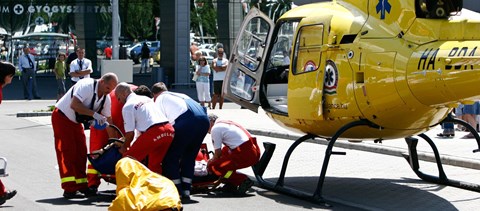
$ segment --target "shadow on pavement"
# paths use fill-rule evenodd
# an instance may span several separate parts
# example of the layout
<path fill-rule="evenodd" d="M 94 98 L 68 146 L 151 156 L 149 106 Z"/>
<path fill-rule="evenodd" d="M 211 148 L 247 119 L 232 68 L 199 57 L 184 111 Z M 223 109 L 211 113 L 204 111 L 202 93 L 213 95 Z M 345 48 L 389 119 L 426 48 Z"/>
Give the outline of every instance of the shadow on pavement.
<path fill-rule="evenodd" d="M 86 198 L 70 199 L 66 199 L 62 197 L 46 199 L 42 199 L 35 201 L 41 203 L 46 203 L 54 205 L 65 205 L 74 204 L 79 205 L 90 206 L 94 205 L 98 207 L 106 207 L 110 206 L 111 202 L 115 199 L 115 195 L 109 194 L 104 194 L 100 192 L 98 196 Z"/>
<path fill-rule="evenodd" d="M 372 178 L 374 179 L 365 179 L 341 177 L 327 177 L 324 184 L 323 195 L 324 199 L 335 208 L 335 204 L 340 204 L 366 210 L 378 209 L 383 210 L 405 210 L 409 209 L 422 210 L 457 210 L 457 208 L 448 201 L 427 191 L 440 191 L 446 187 L 441 185 L 427 183 L 420 180 L 406 178 L 398 180 Z M 316 188 L 318 179 L 317 177 L 285 177 L 285 185 L 309 193 L 313 193 Z M 316 203 L 312 202 L 297 204 L 291 204 L 292 201 L 282 195 L 268 191 L 259 190 L 258 194 L 274 200 L 278 203 L 289 205 L 304 206 L 306 209 L 317 208 Z M 276 182 L 277 178 L 270 178 L 265 180 Z M 318 208 L 323 207 L 318 204 Z"/>

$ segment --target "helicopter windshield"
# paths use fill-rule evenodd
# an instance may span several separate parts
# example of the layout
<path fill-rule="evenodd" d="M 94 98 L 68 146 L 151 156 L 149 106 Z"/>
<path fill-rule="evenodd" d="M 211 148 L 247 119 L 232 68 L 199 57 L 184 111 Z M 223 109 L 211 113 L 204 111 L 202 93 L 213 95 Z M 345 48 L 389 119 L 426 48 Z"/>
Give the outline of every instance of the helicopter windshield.
<path fill-rule="evenodd" d="M 437 19 L 445 19 L 461 11 L 463 6 L 463 0 L 415 0 L 416 10 L 416 15 L 418 18 Z"/>

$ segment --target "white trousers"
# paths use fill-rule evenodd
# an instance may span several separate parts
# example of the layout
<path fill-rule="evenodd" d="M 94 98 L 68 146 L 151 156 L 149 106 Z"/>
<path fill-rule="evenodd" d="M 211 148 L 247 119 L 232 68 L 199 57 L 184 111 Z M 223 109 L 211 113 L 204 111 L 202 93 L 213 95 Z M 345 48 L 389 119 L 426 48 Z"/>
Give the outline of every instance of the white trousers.
<path fill-rule="evenodd" d="M 196 87 L 198 99 L 201 102 L 209 102 L 211 101 L 210 90 L 210 84 L 206 82 L 196 82 Z"/>

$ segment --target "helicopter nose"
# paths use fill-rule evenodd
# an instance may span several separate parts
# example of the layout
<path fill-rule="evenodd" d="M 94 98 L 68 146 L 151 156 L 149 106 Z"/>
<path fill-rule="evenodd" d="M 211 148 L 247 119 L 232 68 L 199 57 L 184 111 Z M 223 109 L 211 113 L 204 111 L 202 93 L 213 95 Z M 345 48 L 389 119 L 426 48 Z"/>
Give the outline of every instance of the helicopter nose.
<path fill-rule="evenodd" d="M 477 88 L 480 81 L 480 52 L 477 54 L 477 46 L 480 46 L 480 41 L 468 41 L 464 42 L 450 41 L 432 43 L 421 48 L 411 56 L 407 70 L 407 78 L 409 86 L 414 96 L 424 105 L 437 105 L 468 101 L 480 98 L 480 89 Z"/>

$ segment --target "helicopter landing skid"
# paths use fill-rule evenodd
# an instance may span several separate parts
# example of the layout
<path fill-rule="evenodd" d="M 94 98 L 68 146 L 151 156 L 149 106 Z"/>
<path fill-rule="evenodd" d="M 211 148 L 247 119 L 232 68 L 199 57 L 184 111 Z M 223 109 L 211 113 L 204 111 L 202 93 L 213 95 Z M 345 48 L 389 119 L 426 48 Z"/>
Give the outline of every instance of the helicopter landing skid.
<path fill-rule="evenodd" d="M 416 147 L 418 143 L 418 139 L 410 137 L 405 138 L 406 142 L 407 142 L 409 154 L 403 154 L 403 156 L 409 163 L 412 169 L 419 178 L 425 181 L 438 184 L 450 186 L 473 191 L 480 192 L 480 185 L 472 183 L 448 179 L 444 171 L 441 161 L 439 152 L 436 146 L 432 140 L 426 135 L 422 133 L 418 136 L 422 138 L 429 144 L 432 149 L 435 156 L 435 161 L 437 165 L 438 171 L 438 176 L 429 175 L 424 173 L 420 171 L 419 161 Z M 480 138 L 475 131 L 474 135 L 478 142 Z M 478 150 L 474 150 L 474 152 L 478 152 Z M 471 127 L 468 123 L 466 124 Z"/>
<path fill-rule="evenodd" d="M 325 206 L 329 207 L 332 206 L 326 203 L 322 196 L 322 191 L 328 165 L 331 155 L 345 155 L 345 152 L 337 152 L 332 150 L 334 145 L 337 140 L 345 131 L 358 126 L 368 126 L 378 128 L 380 128 L 367 120 L 359 120 L 345 125 L 339 129 L 329 141 L 326 151 L 316 190 L 313 195 L 299 190 L 284 186 L 284 181 L 286 170 L 290 156 L 298 145 L 307 140 L 315 138 L 316 136 L 312 134 L 308 134 L 297 139 L 290 147 L 285 155 L 280 174 L 276 183 L 264 179 L 263 174 L 272 156 L 275 149 L 275 144 L 267 142 L 264 142 L 264 146 L 265 150 L 259 162 L 252 167 L 256 178 L 260 185 L 268 189 L 303 199 L 309 200 L 318 203 L 322 204 Z"/>

